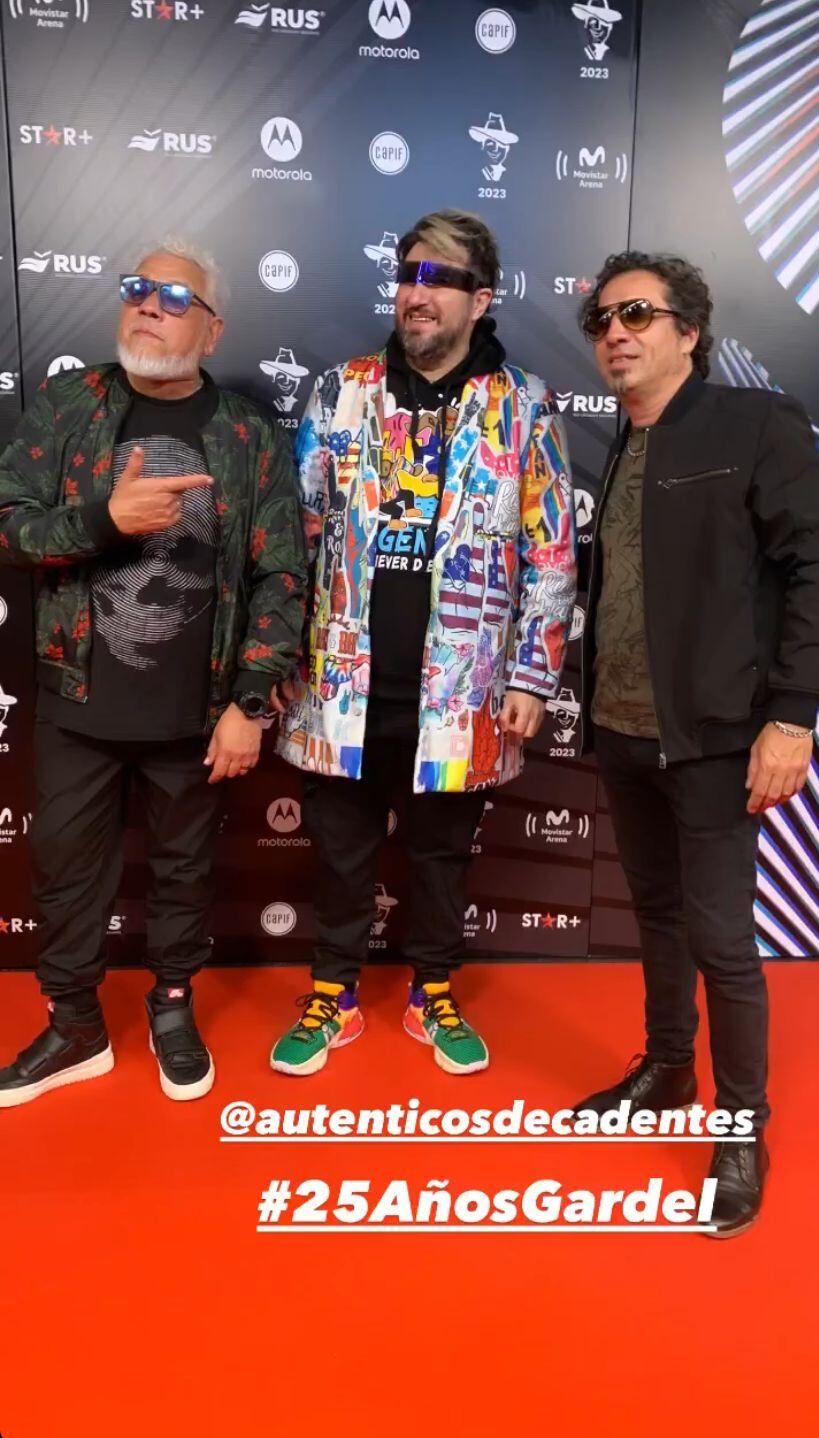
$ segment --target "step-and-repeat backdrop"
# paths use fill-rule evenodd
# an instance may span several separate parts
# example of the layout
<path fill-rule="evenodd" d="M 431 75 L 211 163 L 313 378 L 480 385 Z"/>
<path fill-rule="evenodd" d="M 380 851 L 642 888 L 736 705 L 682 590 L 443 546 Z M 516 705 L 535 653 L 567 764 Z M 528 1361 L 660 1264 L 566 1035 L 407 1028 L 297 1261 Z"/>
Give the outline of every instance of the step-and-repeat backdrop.
<path fill-rule="evenodd" d="M 268 404 L 286 430 L 294 431 L 313 379 L 325 365 L 378 346 L 392 327 L 397 237 L 424 211 L 451 204 L 480 212 L 500 238 L 504 276 L 493 308 L 509 357 L 543 375 L 555 389 L 571 440 L 581 557 L 587 554 L 600 473 L 618 418 L 575 323 L 576 307 L 605 255 L 631 243 L 679 249 L 703 265 L 717 291 L 718 355 L 714 377 L 729 383 L 788 387 L 819 417 L 815 313 L 819 303 L 815 121 L 819 2 L 711 4 L 670 0 L 524 0 L 498 9 L 470 0 L 324 0 L 323 9 L 225 0 L 1 0 L 4 145 L 0 162 L 0 440 L 44 375 L 112 357 L 119 275 L 163 232 L 193 233 L 219 256 L 232 290 L 226 334 L 212 367 L 215 378 Z M 638 940 L 594 763 L 580 760 L 578 645 L 585 617 L 579 603 L 563 682 L 521 780 L 492 795 L 474 843 L 473 901 L 464 918 L 470 947 L 477 955 L 543 958 L 633 955 Z M 270 743 L 258 772 L 226 786 L 212 929 L 215 962 L 302 959 L 311 933 L 309 844 L 301 825 L 299 775 L 272 758 Z M 29 581 L 0 567 L 0 967 L 32 964 L 36 941 L 27 870 L 33 694 Z M 766 953 L 819 955 L 816 772 L 811 790 L 767 822 L 760 854 L 759 940 Z M 139 960 L 146 870 L 143 826 L 135 803 L 125 837 L 126 869 L 109 928 L 112 963 Z M 371 939 L 374 960 L 398 956 L 404 888 L 400 808 L 391 815 Z"/>

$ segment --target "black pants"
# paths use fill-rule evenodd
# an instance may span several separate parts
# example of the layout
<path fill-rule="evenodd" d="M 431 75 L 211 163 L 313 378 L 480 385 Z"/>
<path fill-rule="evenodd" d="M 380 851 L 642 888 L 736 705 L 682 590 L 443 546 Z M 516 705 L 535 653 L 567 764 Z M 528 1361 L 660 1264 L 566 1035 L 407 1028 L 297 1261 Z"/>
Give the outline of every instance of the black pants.
<path fill-rule="evenodd" d="M 375 887 L 378 851 L 385 840 L 391 799 L 400 795 L 405 802 L 396 841 L 402 841 L 409 865 L 410 885 L 405 908 L 402 950 L 419 983 L 444 981 L 463 955 L 467 876 L 473 838 L 485 804 L 483 793 L 412 793 L 412 778 L 416 739 L 370 738 L 365 742 L 362 780 L 305 775 L 303 817 L 317 856 L 314 909 L 316 937 L 312 978 L 346 985 L 355 982 L 367 957 L 371 926 L 375 915 Z"/>
<path fill-rule="evenodd" d="M 717 1106 L 733 1112 L 740 1108 L 754 1109 L 756 1125 L 762 1125 L 770 1115 L 766 1096 L 768 1007 L 766 983 L 754 932 L 755 867 L 759 820 L 746 812 L 746 751 L 660 767 L 657 741 L 631 738 L 595 727 L 595 750 L 609 801 L 620 858 L 630 886 L 640 930 L 646 993 L 647 1054 L 657 1061 L 676 1064 L 692 1061 L 698 1022 L 696 1003 L 697 970 L 704 978 Z"/>
<path fill-rule="evenodd" d="M 129 787 L 132 781 L 141 789 L 147 816 L 151 881 L 146 900 L 147 965 L 162 984 L 183 985 L 202 966 L 210 952 L 206 924 L 210 873 L 219 812 L 218 786 L 208 786 L 204 738 L 141 744 L 101 740 L 74 733 L 39 718 L 35 727 L 35 807 L 31 835 L 33 891 L 39 946 L 38 976 L 45 995 L 66 1000 L 97 986 L 104 976 L 107 926 L 122 872 L 122 834 Z"/>

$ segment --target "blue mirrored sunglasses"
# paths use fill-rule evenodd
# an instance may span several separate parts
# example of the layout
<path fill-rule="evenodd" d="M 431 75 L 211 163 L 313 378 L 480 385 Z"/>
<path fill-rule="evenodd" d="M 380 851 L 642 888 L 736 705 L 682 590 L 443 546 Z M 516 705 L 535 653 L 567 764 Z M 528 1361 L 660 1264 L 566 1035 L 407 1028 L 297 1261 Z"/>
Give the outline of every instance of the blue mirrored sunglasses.
<path fill-rule="evenodd" d="M 145 276 L 137 275 L 120 275 L 120 296 L 123 302 L 136 306 L 141 304 L 156 291 L 161 309 L 174 317 L 182 317 L 194 302 L 215 316 L 216 311 L 188 286 L 175 282 L 158 282 Z"/>

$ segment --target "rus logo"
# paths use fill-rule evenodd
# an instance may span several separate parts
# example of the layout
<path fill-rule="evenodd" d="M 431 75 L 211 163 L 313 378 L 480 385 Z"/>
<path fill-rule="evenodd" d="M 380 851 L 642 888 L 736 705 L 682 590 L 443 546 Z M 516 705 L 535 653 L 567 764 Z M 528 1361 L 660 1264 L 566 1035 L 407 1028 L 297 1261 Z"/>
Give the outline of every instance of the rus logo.
<path fill-rule="evenodd" d="M 95 255 L 86 255 L 66 254 L 50 250 L 41 252 L 34 251 L 32 256 L 24 258 L 18 265 L 18 270 L 42 275 L 51 269 L 55 275 L 74 275 L 95 276 L 101 274 L 106 257 Z"/>
<path fill-rule="evenodd" d="M 250 6 L 240 11 L 234 23 L 251 29 L 260 30 L 267 24 L 273 32 L 291 32 L 311 34 L 318 34 L 325 11 L 288 7 L 280 7 L 267 3 Z"/>
<path fill-rule="evenodd" d="M 161 129 L 150 130 L 146 128 L 141 134 L 133 135 L 129 141 L 127 148 L 151 153 L 159 149 L 166 154 L 200 157 L 207 156 L 212 153 L 215 139 L 214 135 L 165 131 Z"/>

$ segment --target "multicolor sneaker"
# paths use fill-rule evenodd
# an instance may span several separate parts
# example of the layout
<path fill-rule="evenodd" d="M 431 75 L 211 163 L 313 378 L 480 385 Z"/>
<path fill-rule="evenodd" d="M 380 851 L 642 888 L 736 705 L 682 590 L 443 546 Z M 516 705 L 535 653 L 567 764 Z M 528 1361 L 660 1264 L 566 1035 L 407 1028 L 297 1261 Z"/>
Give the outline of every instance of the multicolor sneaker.
<path fill-rule="evenodd" d="M 485 1069 L 489 1062 L 488 1050 L 483 1040 L 463 1018 L 447 983 L 429 983 L 410 991 L 409 1001 L 404 1018 L 404 1027 L 409 1036 L 434 1047 L 436 1063 L 448 1073 L 463 1075 Z"/>
<path fill-rule="evenodd" d="M 364 1019 L 358 1004 L 357 987 L 316 981 L 312 992 L 298 999 L 297 1004 L 305 1009 L 301 1019 L 279 1039 L 271 1051 L 270 1062 L 273 1070 L 299 1076 L 306 1076 L 316 1072 L 326 1065 L 329 1049 L 348 1045 L 364 1031 Z"/>

